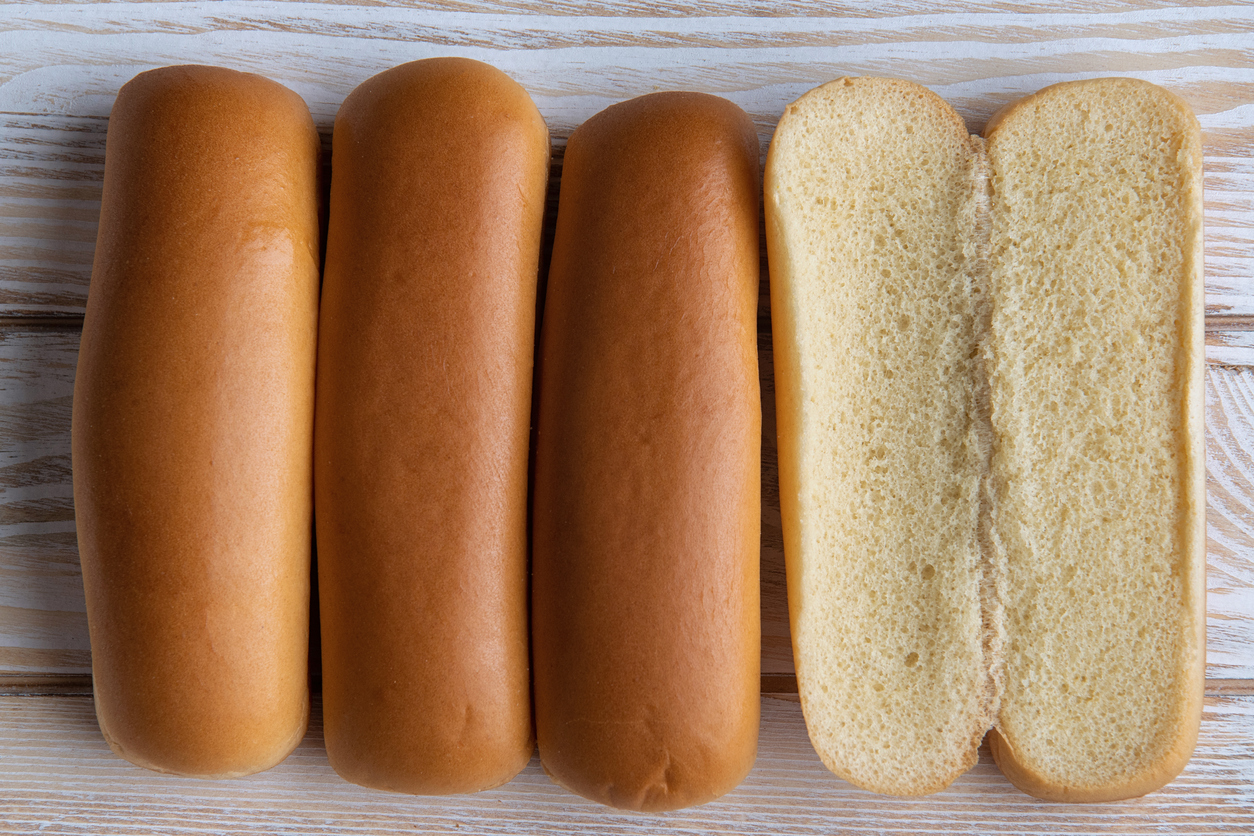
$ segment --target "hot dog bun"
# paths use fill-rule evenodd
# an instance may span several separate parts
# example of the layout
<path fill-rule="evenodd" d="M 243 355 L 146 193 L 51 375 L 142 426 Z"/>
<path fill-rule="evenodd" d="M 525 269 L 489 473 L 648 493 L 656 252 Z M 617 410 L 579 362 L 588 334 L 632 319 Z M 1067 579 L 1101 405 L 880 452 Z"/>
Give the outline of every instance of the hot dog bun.
<path fill-rule="evenodd" d="M 981 739 L 992 721 L 995 696 L 990 674 L 995 636 L 982 610 L 983 567 L 980 522 L 989 442 L 981 380 L 979 260 L 967 257 L 978 245 L 977 217 L 986 201 L 977 145 L 959 116 L 939 97 L 916 84 L 888 79 L 855 78 L 825 84 L 789 106 L 774 135 L 767 162 L 765 192 L 771 283 L 781 504 L 795 668 L 810 737 L 827 767 L 859 787 L 902 796 L 939 791 L 974 764 Z"/>
<path fill-rule="evenodd" d="M 365 786 L 421 794 L 468 792 L 503 784 L 525 766 L 533 749 L 528 652 L 526 506 L 531 384 L 540 235 L 549 160 L 548 129 L 525 91 L 501 72 L 466 59 L 430 59 L 397 67 L 365 81 L 345 100 L 335 123 L 331 203 L 319 350 L 316 444 L 316 496 L 326 744 L 331 763 L 343 777 Z"/>
<path fill-rule="evenodd" d="M 1202 208 L 1200 129 L 1188 106 L 1169 91 L 1136 79 L 1102 79 L 1051 86 L 1003 111 L 985 130 L 993 189 L 989 270 L 993 303 L 988 348 L 994 450 L 993 468 L 998 557 L 1005 564 L 1005 690 L 991 744 L 994 757 L 1010 779 L 1031 794 L 1055 800 L 1098 801 L 1135 797 L 1164 785 L 1181 771 L 1193 750 L 1201 714 L 1205 652 Z"/>
<path fill-rule="evenodd" d="M 749 117 L 728 101 L 703 94 L 665 93 L 646 96 L 606 109 L 573 132 L 565 153 L 557 228 L 544 313 L 534 505 L 533 632 L 537 734 L 542 764 L 555 781 L 587 797 L 621 808 L 649 811 L 668 810 L 711 800 L 736 786 L 754 762 L 759 711 L 760 626 L 758 580 L 761 422 L 756 353 L 758 142 Z"/>
<path fill-rule="evenodd" d="M 833 771 L 880 793 L 915 794 L 943 788 L 973 762 L 981 732 L 992 724 L 992 754 L 1013 782 L 1038 797 L 1077 801 L 1115 800 L 1143 794 L 1168 782 L 1185 765 L 1197 736 L 1204 670 L 1204 508 L 1202 402 L 1201 157 L 1198 123 L 1179 98 L 1145 81 L 1105 79 L 1049 87 L 994 117 L 981 140 L 967 137 L 958 114 L 921 86 L 887 79 L 843 79 L 815 90 L 788 108 L 772 143 L 765 186 L 772 282 L 781 494 L 795 656 L 803 705 L 813 743 Z"/>
<path fill-rule="evenodd" d="M 117 754 L 150 769 L 203 777 L 226 777 L 253 773 L 281 761 L 303 737 L 308 713 L 307 657 L 312 487 L 312 434 L 319 253 L 317 186 L 319 141 L 307 108 L 298 95 L 257 75 L 189 65 L 144 72 L 122 88 L 110 117 L 100 226 L 75 388 L 72 432 L 75 509 L 91 639 L 96 712 L 104 735 Z"/>

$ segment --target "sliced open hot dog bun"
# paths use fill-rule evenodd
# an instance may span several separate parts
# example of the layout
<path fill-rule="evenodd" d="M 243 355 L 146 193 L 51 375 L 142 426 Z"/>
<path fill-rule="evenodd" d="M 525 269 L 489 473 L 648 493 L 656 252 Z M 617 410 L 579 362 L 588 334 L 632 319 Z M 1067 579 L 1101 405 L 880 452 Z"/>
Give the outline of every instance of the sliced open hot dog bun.
<path fill-rule="evenodd" d="M 1191 752 L 1200 716 L 1204 654 L 1201 207 L 1200 140 L 1196 121 L 1177 97 L 1144 81 L 1109 79 L 1052 86 L 1000 113 L 986 129 L 987 143 L 967 136 L 962 121 L 945 103 L 918 85 L 887 79 L 843 79 L 814 90 L 787 109 L 770 148 L 765 190 L 771 270 L 782 505 L 795 658 L 810 737 L 829 768 L 862 787 L 900 795 L 939 790 L 972 764 L 982 731 L 994 724 L 993 753 L 1012 781 L 1037 796 L 1074 800 L 1117 799 L 1148 792 L 1178 773 Z"/>

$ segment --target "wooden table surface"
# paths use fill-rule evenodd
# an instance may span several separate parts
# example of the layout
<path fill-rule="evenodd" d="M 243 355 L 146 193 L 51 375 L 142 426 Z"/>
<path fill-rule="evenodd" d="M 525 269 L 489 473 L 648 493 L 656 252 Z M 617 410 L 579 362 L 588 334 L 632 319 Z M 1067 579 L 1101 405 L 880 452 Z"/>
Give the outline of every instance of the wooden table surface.
<path fill-rule="evenodd" d="M 993 0 L 947 3 L 914 0 L 754 3 L 732 0 L 526 0 L 401 2 L 274 2 L 14 3 L 0 5 L 0 832 L 149 833 L 261 832 L 656 833 L 758 832 L 769 833 L 1254 833 L 1254 5 L 1083 2 L 1022 7 Z M 150 774 L 111 755 L 95 723 L 90 693 L 90 654 L 74 531 L 69 445 L 72 384 L 95 239 L 108 112 L 119 87 L 140 70 L 171 63 L 212 63 L 261 73 L 292 87 L 307 100 L 328 145 L 334 112 L 351 89 L 372 74 L 407 60 L 458 54 L 494 63 L 528 88 L 549 123 L 556 143 L 549 229 L 565 139 L 580 122 L 611 103 L 659 89 L 699 90 L 727 96 L 751 113 L 765 148 L 784 106 L 813 86 L 842 75 L 885 75 L 921 82 L 952 102 L 976 133 L 998 106 L 1057 81 L 1119 74 L 1148 79 L 1182 94 L 1200 117 L 1205 149 L 1207 330 L 1208 614 L 1207 698 L 1198 749 L 1180 779 L 1146 798 L 1099 806 L 1036 802 L 1008 785 L 987 755 L 949 790 L 921 799 L 895 799 L 859 791 L 825 771 L 808 743 L 792 679 L 776 479 L 769 316 L 764 283 L 759 340 L 763 383 L 763 723 L 758 763 L 745 784 L 719 802 L 670 814 L 640 817 L 606 809 L 552 786 L 536 761 L 504 788 L 461 798 L 413 798 L 365 790 L 340 780 L 326 763 L 317 704 L 309 735 L 285 764 L 249 779 L 209 782 Z"/>

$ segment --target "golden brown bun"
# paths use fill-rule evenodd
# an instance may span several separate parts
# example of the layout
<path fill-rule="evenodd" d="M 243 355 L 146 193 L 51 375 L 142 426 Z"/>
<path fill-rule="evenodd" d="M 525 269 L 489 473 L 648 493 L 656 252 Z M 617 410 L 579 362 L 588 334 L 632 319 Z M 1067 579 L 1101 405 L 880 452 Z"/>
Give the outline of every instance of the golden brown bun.
<path fill-rule="evenodd" d="M 526 545 L 526 491 L 537 272 L 549 152 L 547 127 L 523 88 L 488 65 L 464 59 L 430 59 L 400 66 L 365 81 L 345 100 L 335 124 L 331 203 L 319 350 L 315 459 L 326 746 L 332 765 L 344 778 L 366 786 L 418 794 L 470 792 L 502 784 L 525 766 L 533 749 L 528 660 Z"/>
<path fill-rule="evenodd" d="M 202 777 L 234 777 L 267 768 L 282 760 L 303 737 L 308 713 L 307 660 L 312 483 L 311 456 L 318 283 L 317 187 L 319 140 L 301 97 L 265 78 L 218 68 L 190 66 L 144 72 L 122 88 L 110 117 L 101 219 L 74 396 L 73 453 L 76 518 L 92 646 L 95 698 L 100 728 L 116 753 L 147 768 Z"/>
<path fill-rule="evenodd" d="M 533 630 L 538 745 L 545 770 L 559 783 L 589 798 L 628 810 L 661 811 L 709 801 L 738 785 L 754 763 L 758 725 L 760 645 L 758 566 L 760 511 L 760 409 L 756 352 L 758 144 L 751 120 L 731 102 L 701 94 L 663 92 L 607 108 L 573 133 L 565 153 L 559 213 L 544 316 L 534 505 Z"/>

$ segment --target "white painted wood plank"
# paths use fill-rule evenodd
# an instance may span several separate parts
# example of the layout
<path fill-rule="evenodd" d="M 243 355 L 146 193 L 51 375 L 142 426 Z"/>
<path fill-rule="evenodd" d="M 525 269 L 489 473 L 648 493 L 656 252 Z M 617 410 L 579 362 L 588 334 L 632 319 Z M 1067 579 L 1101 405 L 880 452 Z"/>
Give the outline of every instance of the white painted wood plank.
<path fill-rule="evenodd" d="M 0 330 L 0 672 L 87 673 L 90 669 L 89 643 L 74 523 L 69 437 L 74 372 L 77 359 L 79 335 L 77 330 Z"/>
<path fill-rule="evenodd" d="M 1254 366 L 1254 330 L 1242 329 L 1226 329 L 1220 327 L 1207 329 L 1205 352 L 1207 364 L 1230 367 L 1239 367 Z"/>
<path fill-rule="evenodd" d="M 77 330 L 45 329 L 20 330 L 0 328 L 0 675 L 35 674 L 88 674 L 90 667 L 88 636 L 74 530 L 69 452 L 70 406 L 78 343 Z M 1212 679 L 1254 679 L 1254 368 L 1208 367 L 1206 372 L 1208 507 L 1208 677 Z M 764 674 L 792 674 L 775 450 L 774 389 L 769 333 L 759 336 L 763 413 L 763 489 L 761 574 Z"/>
<path fill-rule="evenodd" d="M 494 14 L 545 14 L 565 16 L 624 17 L 682 17 L 725 15 L 756 17 L 823 17 L 835 14 L 895 16 L 951 14 L 956 10 L 952 0 L 885 0 L 879 3 L 863 0 L 787 0 L 765 3 L 760 0 L 476 0 L 472 4 L 462 0 L 372 0 L 349 2 L 342 0 L 270 0 L 271 7 L 363 6 L 443 12 Z M 1153 0 L 1093 0 L 1089 2 L 1064 4 L 1023 3 L 1012 0 L 989 0 L 967 10 L 979 13 L 1027 13 L 1033 11 L 1066 19 L 1068 10 L 1090 13 L 1136 13 L 1171 8 L 1187 24 L 1191 17 L 1187 9 Z M 88 0 L 78 5 L 107 5 L 124 8 L 139 5 L 170 6 L 169 0 Z M 1235 6 L 1231 0 L 1203 0 L 1194 5 L 1200 9 Z M 66 0 L 21 0 L 24 5 L 63 5 Z"/>
<path fill-rule="evenodd" d="M 1204 135 L 1203 142 L 1205 152 L 1204 173 L 1205 274 L 1208 314 L 1254 314 L 1254 128 L 1245 127 L 1221 138 L 1217 129 Z M 1208 344 L 1208 360 L 1213 355 Z M 1254 43 L 1254 30 L 1250 39 Z"/>
<path fill-rule="evenodd" d="M 230 3 L 67 4 L 6 6 L 0 17 L 0 112 L 41 115 L 63 122 L 0 128 L 0 313 L 80 313 L 90 268 L 104 120 L 120 85 L 142 69 L 173 63 L 215 63 L 268 74 L 304 94 L 324 132 L 345 95 L 369 75 L 404 61 L 441 54 L 465 55 L 495 63 L 531 90 L 559 145 L 575 126 L 610 103 L 657 89 L 692 89 L 724 94 L 751 112 L 765 145 L 785 104 L 819 83 L 842 74 L 894 75 L 927 84 L 955 105 L 976 131 L 997 107 L 1055 81 L 1104 75 L 1135 75 L 1167 86 L 1184 96 L 1198 113 L 1205 133 L 1209 303 L 1214 312 L 1254 314 L 1254 56 L 1254 9 L 1249 4 L 1135 8 L 1100 2 L 1063 13 L 1043 4 L 1033 9 L 994 3 L 972 9 L 935 3 L 805 5 L 805 17 L 762 17 L 754 3 L 639 3 L 630 7 L 530 2 L 492 4 L 480 13 L 460 4 Z"/>
<path fill-rule="evenodd" d="M 1208 676 L 1254 679 L 1254 552 L 1254 374 L 1250 369 L 1206 368 L 1207 500 Z"/>
<path fill-rule="evenodd" d="M 1150 834 L 1247 834 L 1254 831 L 1254 778 L 1248 744 L 1254 737 L 1254 697 L 1208 697 L 1198 748 L 1180 779 L 1143 799 L 1108 804 L 1068 805 L 1035 801 L 1009 786 L 983 748 L 979 764 L 948 789 L 930 797 L 905 799 L 877 796 L 857 789 L 827 773 L 810 747 L 797 701 L 764 698 L 758 761 L 745 783 L 722 799 L 704 806 L 662 815 L 633 815 L 610 810 L 566 792 L 548 781 L 535 757 L 521 775 L 502 788 L 470 796 L 422 798 L 365 790 L 338 779 L 326 761 L 317 703 L 311 731 L 290 759 L 266 773 L 243 779 L 212 782 L 158 775 L 132 766 L 111 754 L 96 727 L 90 697 L 1 697 L 0 702 L 0 820 L 18 832 L 95 833 L 125 829 L 126 833 L 327 833 L 428 832 L 546 834 L 576 830 L 606 834 L 692 834 L 746 832 L 781 834 L 883 833 Z"/>
<path fill-rule="evenodd" d="M 89 282 L 99 213 L 107 120 L 92 118 L 45 117 L 0 114 L 0 313 L 54 314 L 63 313 L 82 314 Z"/>
<path fill-rule="evenodd" d="M 657 89 L 696 89 L 726 95 L 750 111 L 765 144 L 784 105 L 818 83 L 841 74 L 891 75 L 919 81 L 951 101 L 977 131 L 996 107 L 1058 80 L 1133 74 L 1183 94 L 1199 115 L 1204 130 L 1208 311 L 1254 317 L 1254 6 L 1223 2 L 1173 6 L 1150 0 L 1027 5 L 1007 2 L 783 0 L 768 7 L 755 0 L 386 0 L 382 2 L 54 3 L 0 4 L 0 315 L 80 314 L 90 273 L 107 113 L 119 86 L 142 68 L 199 61 L 261 72 L 293 87 L 307 99 L 324 134 L 344 96 L 365 77 L 403 61 L 440 54 L 464 54 L 496 64 L 532 90 L 560 148 L 574 126 L 612 102 Z M 374 832 L 378 831 L 672 833 L 729 832 L 1254 833 L 1254 697 L 1210 697 L 1198 752 L 1182 779 L 1144 800 L 1088 807 L 1039 804 L 1010 789 L 986 757 L 950 791 L 926 799 L 883 799 L 853 789 L 823 772 L 806 739 L 796 703 L 765 700 L 761 759 L 748 783 L 722 803 L 662 817 L 625 816 L 582 801 L 547 783 L 535 760 L 518 780 L 495 792 L 459 799 L 414 799 L 365 791 L 339 781 L 327 766 L 317 725 L 292 759 L 264 776 L 216 784 L 151 775 L 110 756 L 95 726 L 88 698 L 0 697 L 0 830 L 41 828 L 51 832 Z M 68 397 L 77 333 L 0 328 L 0 672 L 86 673 L 89 662 L 69 493 Z M 1212 320 L 1207 349 L 1209 656 L 1211 686 L 1247 692 L 1254 675 L 1254 370 L 1219 366 L 1254 366 L 1254 332 L 1221 329 L 1245 323 Z M 764 354 L 763 671 L 791 672 L 775 474 L 769 343 Z"/>
<path fill-rule="evenodd" d="M 119 85 L 143 68 L 181 62 L 219 63 L 271 75 L 305 95 L 318 119 L 328 121 L 346 94 L 370 74 L 405 61 L 438 54 L 464 55 L 495 63 L 528 87 L 559 136 L 611 102 L 662 87 L 720 91 L 772 126 L 783 105 L 823 80 L 845 74 L 896 75 L 931 86 L 979 126 L 999 106 L 1057 80 L 1129 73 L 1181 90 L 1202 117 L 1204 128 L 1249 126 L 1244 110 L 1254 78 L 1249 62 L 1252 8 L 1245 6 L 1164 8 L 1135 11 L 1057 14 L 1043 5 L 1035 12 L 965 12 L 881 17 L 870 2 L 844 16 L 764 17 L 719 13 L 716 7 L 685 17 L 570 16 L 539 13 L 487 14 L 347 5 L 238 2 L 28 6 L 12 8 L 0 24 L 0 111 L 104 117 Z"/>
<path fill-rule="evenodd" d="M 107 120 L 100 118 L 0 114 L 0 315 L 82 315 L 89 284 L 99 208 Z M 1254 158 L 1208 157 L 1206 177 L 1206 257 L 1207 311 L 1212 314 L 1254 314 Z M 1254 362 L 1254 354 L 1243 341 L 1254 340 L 1254 332 L 1216 334 L 1207 346 L 1207 358 L 1214 362 L 1245 365 Z M 554 197 L 560 185 L 560 169 L 556 169 L 550 186 Z M 1254 147 L 1254 130 L 1248 131 Z"/>

